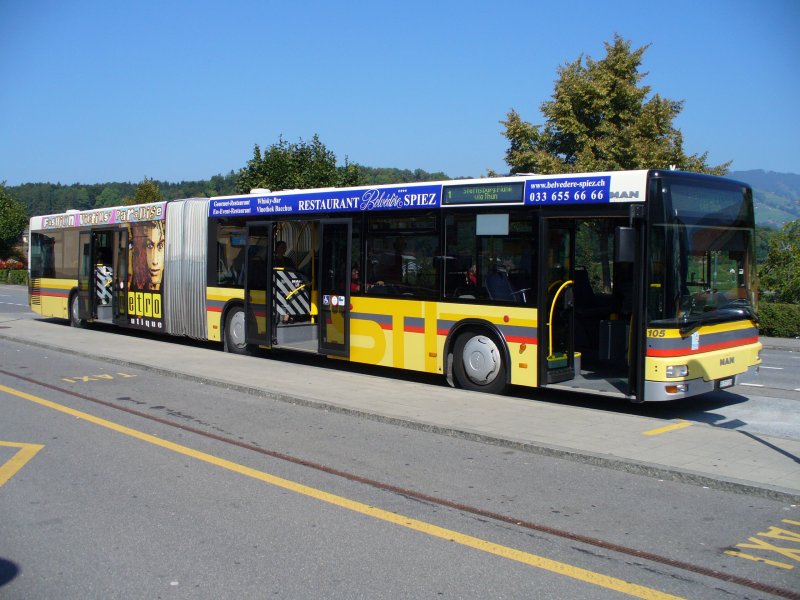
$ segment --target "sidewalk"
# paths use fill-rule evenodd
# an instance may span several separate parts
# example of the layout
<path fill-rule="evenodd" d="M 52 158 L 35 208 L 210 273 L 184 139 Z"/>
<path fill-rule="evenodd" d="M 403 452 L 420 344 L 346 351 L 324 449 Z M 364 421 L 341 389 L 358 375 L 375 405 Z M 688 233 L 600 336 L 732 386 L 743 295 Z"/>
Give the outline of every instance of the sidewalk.
<path fill-rule="evenodd" d="M 215 349 L 173 344 L 167 336 L 161 340 L 142 339 L 94 329 L 78 330 L 56 322 L 22 319 L 2 322 L 0 338 L 53 349 L 243 391 L 271 399 L 304 404 L 428 430 L 645 475 L 770 497 L 790 503 L 800 503 L 800 441 L 761 436 L 695 423 L 688 427 L 651 434 L 672 424 L 665 420 L 507 397 L 495 396 L 339 370 L 227 354 Z"/>

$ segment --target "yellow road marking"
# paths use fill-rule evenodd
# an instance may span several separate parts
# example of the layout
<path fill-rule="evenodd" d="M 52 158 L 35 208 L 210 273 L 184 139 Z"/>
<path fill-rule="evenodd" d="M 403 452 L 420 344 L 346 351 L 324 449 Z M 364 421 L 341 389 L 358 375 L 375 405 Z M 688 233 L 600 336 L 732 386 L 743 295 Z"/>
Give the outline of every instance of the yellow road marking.
<path fill-rule="evenodd" d="M 687 420 L 677 419 L 678 422 L 670 425 L 650 430 L 643 432 L 643 435 L 653 436 L 689 427 L 693 424 Z"/>
<path fill-rule="evenodd" d="M 137 376 L 119 372 L 112 374 L 98 374 L 90 376 L 74 376 L 70 378 L 66 377 L 62 377 L 61 379 L 69 383 L 88 382 L 103 380 L 114 380 L 116 375 L 120 376 L 120 378 L 133 378 Z"/>
<path fill-rule="evenodd" d="M 4 442 L 0 441 L 0 447 L 20 448 L 11 459 L 0 465 L 0 488 L 12 477 L 44 447 L 43 445 L 26 443 Z"/>
<path fill-rule="evenodd" d="M 757 562 L 761 562 L 772 566 L 788 570 L 794 569 L 793 565 L 777 561 L 775 561 L 733 550 L 725 550 L 724 554 L 749 560 Z"/>
<path fill-rule="evenodd" d="M 94 424 L 198 460 L 272 485 L 380 520 L 445 540 L 591 584 L 647 600 L 679 599 L 680 597 L 557 561 L 494 543 L 392 512 L 387 511 L 301 484 L 150 435 L 145 433 L 56 403 L 0 384 L 0 391 L 78 418 Z"/>
<path fill-rule="evenodd" d="M 800 548 L 790 548 L 774 544 L 756 537 L 748 537 L 748 543 L 736 544 L 736 547 L 774 552 L 800 562 Z M 755 535 L 767 538 L 792 542 L 796 544 L 800 544 L 800 532 L 769 525 L 767 532 L 759 532 Z M 781 561 L 771 560 L 732 549 L 725 550 L 724 554 L 766 564 L 788 570 L 793 570 L 795 566 Z M 789 525 L 800 526 L 800 522 L 788 519 L 782 519 L 782 522 Z"/>

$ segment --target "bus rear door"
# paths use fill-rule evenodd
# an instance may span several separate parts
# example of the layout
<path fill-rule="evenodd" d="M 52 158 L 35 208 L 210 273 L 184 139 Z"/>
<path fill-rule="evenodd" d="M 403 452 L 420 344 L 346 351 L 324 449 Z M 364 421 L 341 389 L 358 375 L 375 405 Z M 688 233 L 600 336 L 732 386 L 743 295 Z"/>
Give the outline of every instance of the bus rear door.
<path fill-rule="evenodd" d="M 126 324 L 127 308 L 125 291 L 127 275 L 127 232 L 123 229 L 105 229 L 103 230 L 81 231 L 79 236 L 80 260 L 78 283 L 79 318 L 83 320 L 96 320 L 102 322 Z"/>
<path fill-rule="evenodd" d="M 78 316 L 80 320 L 91 320 L 94 315 L 92 296 L 93 285 L 93 267 L 94 263 L 93 250 L 93 231 L 81 231 L 79 239 L 80 260 L 78 282 Z"/>
<path fill-rule="evenodd" d="M 128 300 L 127 289 L 128 281 L 129 241 L 127 227 L 114 232 L 116 246 L 113 260 L 114 302 L 113 319 L 115 324 L 122 325 L 128 325 Z"/>

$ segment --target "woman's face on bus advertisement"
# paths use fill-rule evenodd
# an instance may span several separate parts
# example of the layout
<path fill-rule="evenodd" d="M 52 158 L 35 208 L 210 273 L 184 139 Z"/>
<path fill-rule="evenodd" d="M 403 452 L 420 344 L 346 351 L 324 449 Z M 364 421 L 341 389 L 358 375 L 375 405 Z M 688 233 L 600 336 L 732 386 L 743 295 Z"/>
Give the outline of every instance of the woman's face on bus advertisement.
<path fill-rule="evenodd" d="M 146 243 L 146 248 L 147 264 L 150 277 L 150 284 L 151 288 L 155 289 L 159 288 L 162 280 L 164 263 L 164 247 L 165 245 L 163 231 L 160 226 L 149 228 Z"/>

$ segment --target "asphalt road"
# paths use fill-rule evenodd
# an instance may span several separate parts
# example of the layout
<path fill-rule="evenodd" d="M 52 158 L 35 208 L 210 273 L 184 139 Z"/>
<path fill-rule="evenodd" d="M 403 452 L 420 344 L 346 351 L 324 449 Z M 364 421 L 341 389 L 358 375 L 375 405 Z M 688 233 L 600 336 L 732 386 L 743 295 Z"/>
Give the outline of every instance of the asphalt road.
<path fill-rule="evenodd" d="M 30 311 L 27 299 L 27 287 L 23 286 L 15 285 L 0 284 L 0 314 L 5 314 L 7 319 L 9 314 L 21 318 L 33 318 L 37 316 Z"/>
<path fill-rule="evenodd" d="M 659 480 L 347 416 L 2 340 L 0 344 L 0 465 L 19 467 L 0 487 L 0 595 L 4 598 L 216 598 L 220 597 L 343 598 L 613 598 L 620 597 L 763 598 L 776 591 L 789 598 L 800 586 L 800 508 L 776 501 Z M 758 561 L 725 554 L 739 543 L 757 546 Z M 750 586 L 724 580 L 728 574 L 750 582 Z M 321 386 L 325 372 L 314 369 Z"/>
<path fill-rule="evenodd" d="M 3 598 L 184 597 L 400 598 L 405 597 L 610 598 L 625 594 L 636 597 L 748 598 L 800 596 L 800 508 L 781 502 L 655 479 L 296 405 L 0 339 L 0 594 Z M 603 411 L 645 411 L 671 419 L 677 415 L 736 429 L 796 435 L 794 428 L 780 429 L 781 421 L 795 427 L 798 394 L 791 386 L 795 353 L 766 351 L 767 364 L 785 369 L 763 369 L 758 381 L 766 387 L 744 386 L 685 405 L 631 405 L 552 393 L 550 402 L 582 403 Z M 25 304 L 25 288 L 0 285 L 0 321 L 34 317 Z M 315 385 L 324 386 L 325 369 L 308 369 Z M 280 355 L 279 360 L 316 360 Z"/>

